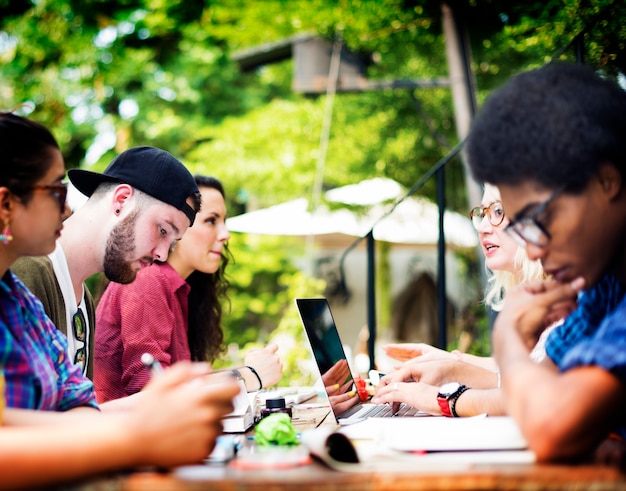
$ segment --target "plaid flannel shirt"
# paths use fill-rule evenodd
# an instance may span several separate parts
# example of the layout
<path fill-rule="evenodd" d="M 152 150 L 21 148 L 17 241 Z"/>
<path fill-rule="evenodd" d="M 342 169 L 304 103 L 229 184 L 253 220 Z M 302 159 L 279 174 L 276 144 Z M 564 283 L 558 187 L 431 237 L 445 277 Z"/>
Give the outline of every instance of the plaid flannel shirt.
<path fill-rule="evenodd" d="M 5 381 L 5 395 L 7 407 L 43 410 L 63 411 L 82 406 L 98 407 L 92 382 L 82 374 L 81 368 L 70 360 L 67 354 L 67 340 L 45 314 L 42 304 L 9 269 L 0 282 L 0 365 L 4 371 Z"/>
<path fill-rule="evenodd" d="M 565 319 L 564 323 L 553 330 L 546 341 L 546 353 L 559 368 L 563 372 L 579 366 L 599 366 L 610 372 L 626 384 L 626 290 L 613 275 L 607 274 L 592 288 L 579 294 L 578 308 Z M 621 437 L 626 437 L 626 415 L 622 415 L 621 427 L 615 430 Z"/>

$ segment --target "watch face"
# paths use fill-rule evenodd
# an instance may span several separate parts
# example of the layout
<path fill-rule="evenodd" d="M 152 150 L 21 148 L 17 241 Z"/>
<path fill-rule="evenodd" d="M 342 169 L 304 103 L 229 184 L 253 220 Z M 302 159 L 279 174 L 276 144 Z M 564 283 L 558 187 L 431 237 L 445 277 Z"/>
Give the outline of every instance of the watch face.
<path fill-rule="evenodd" d="M 452 382 L 444 385 L 439 389 L 439 393 L 442 397 L 446 397 L 451 395 L 455 393 L 459 388 L 461 384 L 457 382 Z"/>

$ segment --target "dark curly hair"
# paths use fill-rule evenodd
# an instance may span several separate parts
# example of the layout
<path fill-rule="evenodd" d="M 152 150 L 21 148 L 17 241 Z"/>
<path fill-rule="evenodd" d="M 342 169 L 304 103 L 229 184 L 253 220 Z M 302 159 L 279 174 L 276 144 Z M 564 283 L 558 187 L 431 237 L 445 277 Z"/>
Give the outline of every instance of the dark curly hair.
<path fill-rule="evenodd" d="M 219 268 L 215 273 L 211 274 L 195 271 L 190 274 L 186 281 L 190 286 L 188 324 L 188 339 L 192 361 L 214 361 L 225 351 L 223 330 L 221 326 L 222 312 L 222 301 L 228 301 L 227 294 L 229 283 L 225 275 L 225 270 L 232 257 L 227 244 L 225 244 Z M 225 198 L 225 193 L 221 182 L 215 178 L 195 175 L 194 178 L 199 188 L 204 187 L 215 189 Z"/>
<path fill-rule="evenodd" d="M 525 180 L 533 181 L 547 188 L 555 188 L 564 184 L 570 192 L 580 192 L 596 172 L 599 164 L 610 161 L 624 174 L 626 166 L 626 92 L 611 80 L 602 78 L 585 65 L 558 62 L 549 64 L 539 69 L 518 75 L 488 98 L 472 125 L 465 147 L 467 161 L 476 180 L 489 183 L 513 185 Z"/>

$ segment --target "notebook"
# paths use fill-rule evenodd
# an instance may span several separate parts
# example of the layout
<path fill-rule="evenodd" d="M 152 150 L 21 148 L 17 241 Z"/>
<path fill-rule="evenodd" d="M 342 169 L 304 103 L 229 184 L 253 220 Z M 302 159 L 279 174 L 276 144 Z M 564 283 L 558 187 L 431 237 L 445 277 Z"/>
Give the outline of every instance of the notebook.
<path fill-rule="evenodd" d="M 426 414 L 402 403 L 398 411 L 394 413 L 391 406 L 386 404 L 379 404 L 361 403 L 357 394 L 351 397 L 347 394 L 351 391 L 357 392 L 354 382 L 354 376 L 351 371 L 327 299 L 323 298 L 296 298 L 295 303 L 312 352 L 321 376 L 322 376 L 332 412 L 338 424 L 347 425 L 373 418 L 426 416 Z M 334 373 L 341 374 L 341 378 L 334 377 Z M 339 388 L 334 387 L 337 383 Z"/>
<path fill-rule="evenodd" d="M 265 405 L 266 399 L 284 398 L 286 406 L 292 406 L 300 404 L 309 400 L 317 396 L 317 390 L 313 387 L 299 387 L 295 388 L 285 387 L 273 387 L 275 388 L 263 389 L 257 392 L 255 400 Z"/>

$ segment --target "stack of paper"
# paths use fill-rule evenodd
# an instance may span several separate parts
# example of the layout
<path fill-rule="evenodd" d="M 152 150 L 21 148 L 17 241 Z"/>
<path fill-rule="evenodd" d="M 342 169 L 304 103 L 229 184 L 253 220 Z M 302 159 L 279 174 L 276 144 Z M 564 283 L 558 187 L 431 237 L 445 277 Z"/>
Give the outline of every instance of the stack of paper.
<path fill-rule="evenodd" d="M 239 380 L 240 390 L 239 394 L 233 399 L 234 410 L 222 419 L 223 432 L 228 433 L 240 433 L 245 432 L 253 426 L 255 421 L 255 414 L 243 380 Z"/>
<path fill-rule="evenodd" d="M 431 471 L 437 469 L 449 469 L 452 464 L 457 469 L 483 463 L 531 463 L 535 461 L 535 454 L 528 449 L 525 441 L 513 419 L 508 417 L 490 417 L 456 418 L 433 417 L 429 418 L 374 418 L 335 430 L 331 428 L 320 428 L 303 432 L 302 441 L 309 449 L 311 453 L 336 470 L 347 472 L 393 471 Z"/>

